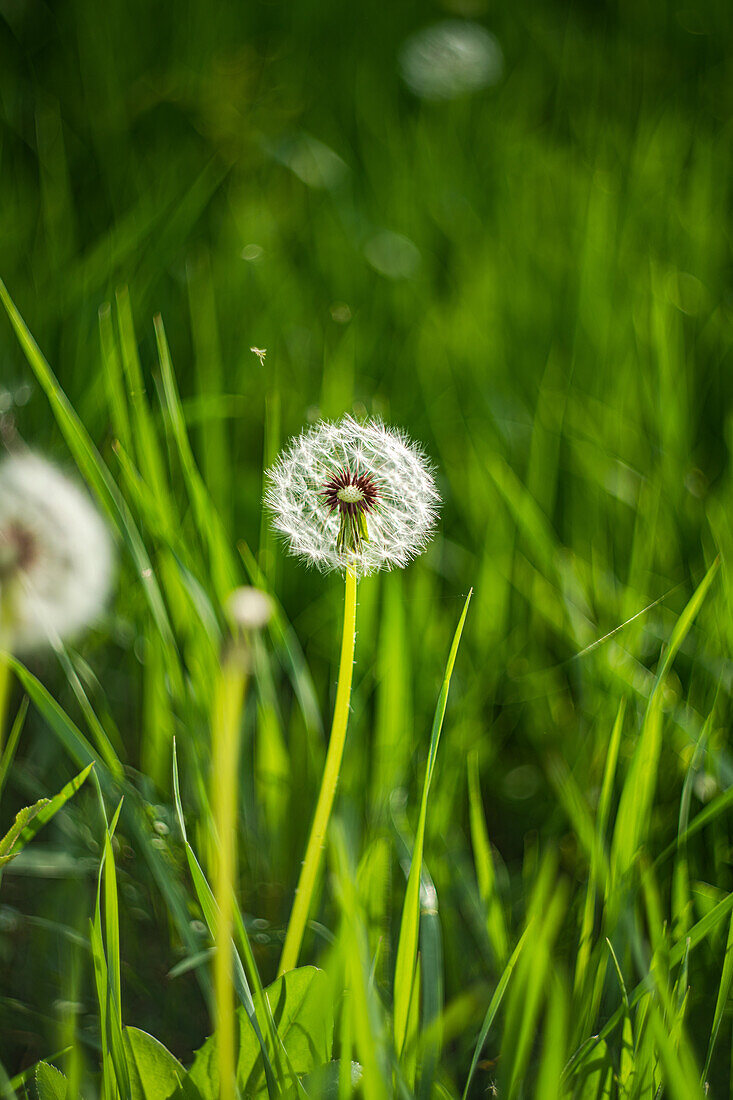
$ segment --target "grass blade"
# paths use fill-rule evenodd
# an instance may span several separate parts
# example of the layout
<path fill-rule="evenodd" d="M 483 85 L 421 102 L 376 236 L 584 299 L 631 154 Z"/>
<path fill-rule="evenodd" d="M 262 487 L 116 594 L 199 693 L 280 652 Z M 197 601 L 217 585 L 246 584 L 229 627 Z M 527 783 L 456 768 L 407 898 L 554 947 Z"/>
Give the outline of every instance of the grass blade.
<path fill-rule="evenodd" d="M 443 682 L 434 717 L 416 836 L 403 908 L 395 967 L 394 988 L 394 1025 L 395 1047 L 399 1057 L 402 1053 L 405 1041 L 415 973 L 420 915 L 419 894 L 428 800 L 442 727 L 447 704 L 451 678 L 472 593 L 471 589 L 466 599 L 454 636 L 445 670 Z"/>

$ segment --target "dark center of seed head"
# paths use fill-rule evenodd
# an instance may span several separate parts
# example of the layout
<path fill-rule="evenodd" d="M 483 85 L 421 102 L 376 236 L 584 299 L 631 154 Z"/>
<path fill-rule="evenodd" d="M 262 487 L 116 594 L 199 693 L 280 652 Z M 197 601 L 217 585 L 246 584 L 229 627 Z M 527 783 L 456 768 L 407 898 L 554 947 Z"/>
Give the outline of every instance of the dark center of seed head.
<path fill-rule="evenodd" d="M 379 497 L 379 489 L 372 475 L 367 473 L 353 472 L 347 466 L 340 469 L 327 480 L 322 491 L 326 505 L 331 512 L 338 511 L 340 519 L 337 547 L 340 551 L 349 550 L 357 552 L 361 549 L 364 542 L 368 541 L 367 516 L 373 509 Z"/>
<path fill-rule="evenodd" d="M 35 541 L 31 533 L 14 522 L 4 529 L 0 529 L 0 580 L 9 578 L 14 572 L 27 570 L 32 563 L 35 553 Z"/>

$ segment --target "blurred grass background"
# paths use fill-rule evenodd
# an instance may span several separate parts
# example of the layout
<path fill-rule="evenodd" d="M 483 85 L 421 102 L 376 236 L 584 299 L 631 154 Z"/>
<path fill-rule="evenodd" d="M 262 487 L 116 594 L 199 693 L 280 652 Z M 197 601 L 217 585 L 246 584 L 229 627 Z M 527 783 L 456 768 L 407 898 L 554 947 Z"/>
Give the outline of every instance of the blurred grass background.
<path fill-rule="evenodd" d="M 127 287 L 154 424 L 164 438 L 153 314 L 163 316 L 195 456 L 231 543 L 249 546 L 292 620 L 316 688 L 309 741 L 286 672 L 264 660 L 258 721 L 274 732 L 267 751 L 251 736 L 243 795 L 243 907 L 276 931 L 285 920 L 318 773 L 318 716 L 330 712 L 339 617 L 340 587 L 285 560 L 261 521 L 262 469 L 284 439 L 316 416 L 377 413 L 421 439 L 437 464 L 445 502 L 439 539 L 410 571 L 362 584 L 353 717 L 341 791 L 342 813 L 355 834 L 401 811 L 400 790 L 414 803 L 447 645 L 469 585 L 476 585 L 434 787 L 426 853 L 444 915 L 447 996 L 484 977 L 490 961 L 471 899 L 465 759 L 476 750 L 490 835 L 500 855 L 505 904 L 524 909 L 522 880 L 537 848 L 556 840 L 563 870 L 582 892 L 586 863 L 546 773 L 549 761 L 561 757 L 593 800 L 620 696 L 642 713 L 662 646 L 708 564 L 731 551 L 731 73 L 725 0 L 684 7 L 659 3 L 387 4 L 180 3 L 0 0 L 0 274 L 115 477 L 123 477 L 99 330 L 126 320 Z M 74 938 L 87 926 L 98 854 L 91 796 L 81 797 L 23 873 L 5 877 L 0 900 L 2 1059 L 13 1070 L 60 1047 L 72 1001 L 81 1031 L 93 1029 L 84 951 Z M 108 620 L 75 654 L 87 688 L 119 734 L 129 772 L 150 805 L 151 836 L 164 847 L 171 829 L 169 737 L 186 737 L 190 712 L 162 700 L 171 684 L 142 623 L 140 584 L 123 558 L 120 596 Z M 707 717 L 712 727 L 699 767 L 719 788 L 730 785 L 730 588 L 724 569 L 668 681 L 654 834 L 664 844 L 676 835 L 681 786 Z M 163 1020 L 150 994 L 172 966 L 166 910 L 129 837 L 121 879 L 128 1011 L 185 1059 L 206 1032 L 206 1007 L 191 973 L 177 979 Z M 449 102 L 421 101 L 399 79 L 398 51 L 415 30 L 445 17 L 475 19 L 496 35 L 505 63 L 496 85 Z M 64 442 L 8 324 L 0 319 L 0 384 L 4 432 L 65 460 Z M 74 771 L 39 718 L 30 717 L 2 816 Z M 731 886 L 729 832 L 723 823 L 697 848 L 699 911 Z M 168 439 L 173 500 L 195 563 L 201 532 L 183 503 L 182 479 Z M 32 666 L 73 714 L 73 692 L 49 659 Z M 151 552 L 168 539 L 165 521 L 138 504 Z M 262 931 L 262 970 L 275 970 L 278 937 Z M 710 1025 L 704 975 L 689 1013 Z M 194 579 L 215 600 L 218 584 L 203 564 Z M 450 1057 L 465 1066 L 471 1035 L 455 1041 Z M 200 671 L 208 658 L 183 640 L 187 660 Z M 652 603 L 651 609 L 598 646 L 592 645 Z M 632 729 L 622 741 L 622 761 L 634 750 Z M 712 954 L 696 964 L 717 974 Z"/>

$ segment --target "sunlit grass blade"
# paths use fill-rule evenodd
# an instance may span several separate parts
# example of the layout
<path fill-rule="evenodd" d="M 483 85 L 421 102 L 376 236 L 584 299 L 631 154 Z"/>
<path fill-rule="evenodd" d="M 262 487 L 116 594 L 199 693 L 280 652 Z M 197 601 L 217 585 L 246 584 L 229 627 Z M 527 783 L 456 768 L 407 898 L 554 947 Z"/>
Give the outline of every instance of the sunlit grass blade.
<path fill-rule="evenodd" d="M 226 391 L 225 375 L 218 324 L 216 295 L 209 251 L 202 250 L 195 258 L 187 263 L 188 298 L 194 349 L 194 361 L 198 392 L 203 403 L 210 397 L 216 399 Z M 233 475 L 225 417 L 203 416 L 199 430 L 203 480 L 226 530 L 230 527 L 232 495 L 231 484 Z"/>
<path fill-rule="evenodd" d="M 138 462 L 138 467 L 144 474 L 144 478 L 158 501 L 161 513 L 168 519 L 176 513 L 170 497 L 165 470 L 165 462 L 150 409 L 139 354 L 128 288 L 123 286 L 115 294 L 120 348 L 134 432 L 130 437 Z"/>
<path fill-rule="evenodd" d="M 469 816 L 474 858 L 481 899 L 485 908 L 487 932 L 499 966 L 504 967 L 508 954 L 508 938 L 505 918 L 496 888 L 494 863 L 481 798 L 478 754 L 475 750 L 467 759 L 468 775 Z"/>
<path fill-rule="evenodd" d="M 607 860 L 604 844 L 605 837 L 626 707 L 625 696 L 619 705 L 606 756 L 602 785 L 597 808 L 595 825 L 596 837 L 591 843 L 591 858 L 574 977 L 574 990 L 577 995 L 581 993 L 588 974 L 596 909 L 596 895 L 598 891 L 600 876 L 596 858 L 601 855 L 605 874 L 603 882 L 607 882 Z M 596 997 L 600 998 L 603 981 L 595 981 Z M 595 1015 L 595 1009 L 591 1007 L 591 1016 Z"/>
<path fill-rule="evenodd" d="M 392 1093 L 387 1081 L 383 1046 L 385 1029 L 378 1002 L 369 979 L 369 967 L 365 931 L 353 871 L 350 866 L 342 829 L 332 829 L 332 845 L 343 917 L 340 950 L 340 959 L 350 996 L 344 1010 L 349 1013 L 349 1033 L 353 1038 L 358 1061 L 363 1069 L 361 1088 L 365 1100 L 383 1100 Z M 343 1085 L 348 1086 L 352 1083 L 346 1077 Z"/>
<path fill-rule="evenodd" d="M 116 875 L 112 842 L 122 805 L 121 801 L 109 825 L 105 822 L 105 841 L 98 877 L 94 916 L 90 923 L 92 952 L 100 1017 L 100 1035 L 102 1046 L 102 1068 L 103 1094 L 106 1100 L 126 1100 L 130 1095 L 130 1084 L 122 1036 L 121 1020 L 119 957 L 119 921 L 117 905 Z M 107 936 L 106 952 L 104 943 L 101 900 L 103 891 L 105 902 L 104 928 Z M 104 808 L 100 791 L 100 802 Z"/>
<path fill-rule="evenodd" d="M 117 441 L 127 452 L 132 453 L 132 435 L 127 397 L 124 384 L 121 359 L 112 319 L 112 310 L 109 303 L 105 302 L 99 307 L 98 317 L 103 367 L 113 428 Z"/>
<path fill-rule="evenodd" d="M 414 720 L 410 687 L 411 675 L 404 579 L 400 570 L 385 576 L 382 582 L 382 602 L 380 631 L 377 655 L 378 662 L 375 725 L 371 800 L 376 813 L 383 814 L 393 791 L 403 782 L 408 763 L 411 744 L 406 732 L 412 730 Z"/>
<path fill-rule="evenodd" d="M 665 1085 L 671 1100 L 702 1100 L 707 1093 L 699 1083 L 699 1070 L 696 1066 L 692 1051 L 685 1037 L 677 1047 L 668 1033 L 668 1026 L 656 1005 L 652 1002 L 650 1006 L 650 1027 L 660 1058 L 664 1073 Z"/>
<path fill-rule="evenodd" d="M 417 1093 L 419 1100 L 429 1100 L 432 1093 L 435 1075 L 439 1065 L 443 1039 L 441 1024 L 444 1008 L 444 961 L 442 931 L 438 903 L 437 890 L 425 866 L 421 885 L 420 933 L 420 962 L 422 975 L 421 1028 L 423 1038 L 422 1053 L 419 1063 L 419 1085 Z"/>
<path fill-rule="evenodd" d="M 722 1020 L 727 1006 L 733 980 L 733 915 L 729 924 L 728 933 L 722 970 L 705 1061 L 700 1081 L 703 1087 L 707 1079 Z"/>
<path fill-rule="evenodd" d="M 678 619 L 661 663 L 645 715 L 640 736 L 622 793 L 613 837 L 612 864 L 617 881 L 622 879 L 633 863 L 639 846 L 646 839 L 657 777 L 658 761 L 661 749 L 662 721 L 662 695 L 668 672 L 702 604 L 719 568 L 720 559 L 716 558 Z"/>
<path fill-rule="evenodd" d="M 450 683 L 471 596 L 472 589 L 467 597 L 454 635 L 434 716 L 415 841 L 402 914 L 395 967 L 394 988 L 394 1030 L 395 1046 L 398 1056 L 402 1053 L 405 1043 L 409 1006 L 411 1001 L 416 962 L 420 915 L 419 895 L 428 802 L 443 722 L 447 705 Z"/>
<path fill-rule="evenodd" d="M 528 921 L 533 929 L 517 965 L 517 971 L 509 993 L 502 1043 L 502 1057 L 499 1068 L 499 1091 L 510 1100 L 518 1095 L 524 1081 L 532 1044 L 535 1038 L 542 1005 L 545 1000 L 552 966 L 552 953 L 565 911 L 567 892 L 562 881 L 555 881 L 555 861 L 548 856 L 541 866 L 530 905 Z"/>
<path fill-rule="evenodd" d="M 13 722 L 9 735 L 0 755 L 0 799 L 9 770 L 12 764 L 29 707 L 29 697 L 24 695 Z M 0 652 L 0 665 L 4 664 L 6 668 L 10 668 Z M 0 671 L 0 678 L 3 672 Z M 0 707 L 0 717 L 2 712 Z"/>
<path fill-rule="evenodd" d="M 41 682 L 16 658 L 8 655 L 7 660 L 31 700 L 46 720 L 77 766 L 85 766 L 95 762 L 96 754 L 90 743 Z"/>
<path fill-rule="evenodd" d="M 567 1047 L 569 1015 L 569 999 L 560 979 L 556 976 L 551 981 L 547 1009 L 544 1020 L 544 1036 L 542 1056 L 539 1065 L 535 1096 L 540 1097 L 558 1097 L 562 1095 L 561 1082 Z"/>
<path fill-rule="evenodd" d="M 498 981 L 482 1023 L 479 1035 L 477 1040 L 463 1093 L 462 1100 L 467 1100 L 471 1084 L 488 1035 L 498 1012 L 511 977 L 529 934 L 532 926 L 528 924 L 509 959 Z"/>
<path fill-rule="evenodd" d="M 683 961 L 687 954 L 710 936 L 720 924 L 733 910 L 733 893 L 730 893 L 692 927 L 684 941 L 674 944 L 669 951 L 668 962 L 670 969 Z M 615 1010 L 597 1034 L 590 1037 L 572 1054 L 565 1068 L 565 1077 L 575 1074 L 598 1043 L 608 1037 L 623 1019 L 626 1009 L 624 1004 Z M 649 991 L 650 983 L 648 978 L 644 978 L 634 988 L 628 998 L 628 1003 L 633 1009 Z"/>
<path fill-rule="evenodd" d="M 162 319 L 158 314 L 154 320 L 155 330 L 165 402 L 165 409 L 177 450 L 200 535 L 207 547 L 214 586 L 220 600 L 224 600 L 238 580 L 234 558 L 224 528 L 196 464 L 190 443 L 171 362 L 170 351 Z"/>

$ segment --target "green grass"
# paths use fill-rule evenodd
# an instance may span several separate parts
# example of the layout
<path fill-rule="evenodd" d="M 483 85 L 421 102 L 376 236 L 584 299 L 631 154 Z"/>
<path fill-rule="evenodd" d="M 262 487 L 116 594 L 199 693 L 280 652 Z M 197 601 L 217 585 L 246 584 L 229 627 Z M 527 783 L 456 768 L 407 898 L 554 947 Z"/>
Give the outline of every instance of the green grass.
<path fill-rule="evenodd" d="M 362 1096 L 481 1097 L 495 1084 L 502 1098 L 673 1097 L 731 1094 L 731 704 L 730 255 L 730 61 L 724 49 L 727 6 L 537 4 L 478 12 L 505 51 L 503 82 L 464 101 L 420 104 L 399 82 L 395 56 L 406 34 L 435 17 L 421 6 L 317 3 L 177 7 L 83 0 L 46 10 L 0 3 L 0 294 L 0 430 L 77 469 L 114 530 L 121 560 L 115 602 L 102 623 L 76 645 L 6 666 L 12 678 L 0 772 L 0 837 L 21 809 L 49 796 L 0 882 L 0 1095 L 34 1096 L 31 1067 L 47 1058 L 70 1078 L 70 1096 L 135 1096 L 146 1064 L 175 1083 L 215 1025 L 212 973 L 217 845 L 211 824 L 211 729 L 227 622 L 222 603 L 234 584 L 256 583 L 274 594 L 275 616 L 256 644 L 240 732 L 238 870 L 232 954 L 238 1040 L 251 1088 L 350 1096 L 352 1060 L 362 1065 Z M 342 587 L 285 557 L 261 513 L 262 470 L 310 417 L 379 414 L 421 440 L 436 464 L 444 505 L 437 539 L 410 569 L 360 582 L 356 658 L 346 744 L 330 831 L 297 970 L 278 985 L 278 964 L 321 779 L 336 687 Z M 369 265 L 369 243 L 383 229 L 409 237 L 422 257 L 412 278 L 389 279 Z M 309 186 L 291 169 L 293 149 L 309 135 L 332 149 L 347 166 L 330 187 Z M 429 736 L 454 631 L 473 587 L 439 744 Z M 294 1035 L 301 1024 L 317 1049 L 339 1060 L 328 1082 Z M 64 786 L 94 759 L 96 784 Z M 200 1081 L 218 1056 L 213 1046 L 197 1062 Z"/>

